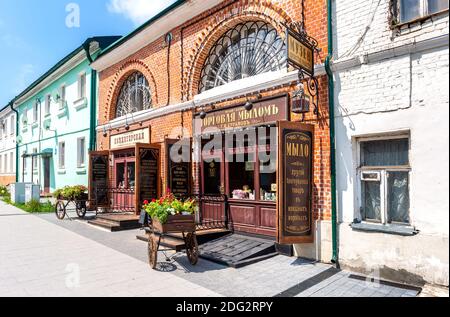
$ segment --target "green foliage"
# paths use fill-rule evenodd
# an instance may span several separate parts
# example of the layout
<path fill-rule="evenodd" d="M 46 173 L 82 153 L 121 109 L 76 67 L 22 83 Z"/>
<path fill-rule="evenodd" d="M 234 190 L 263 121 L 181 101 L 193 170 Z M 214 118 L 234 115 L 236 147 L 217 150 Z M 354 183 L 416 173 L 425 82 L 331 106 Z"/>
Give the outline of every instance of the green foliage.
<path fill-rule="evenodd" d="M 87 192 L 88 188 L 84 186 L 80 185 L 76 185 L 78 186 L 67 186 L 61 189 L 56 190 L 53 194 L 54 197 L 58 199 L 71 200 L 80 198 L 83 194 L 87 194 Z"/>
<path fill-rule="evenodd" d="M 8 188 L 5 186 L 0 186 L 0 197 L 2 198 L 6 197 L 10 197 L 10 194 Z"/>
<path fill-rule="evenodd" d="M 165 224 L 171 215 L 176 215 L 184 213 L 194 214 L 196 205 L 195 201 L 191 199 L 184 201 L 179 200 L 175 198 L 171 193 L 166 196 L 158 200 L 153 200 L 152 202 L 144 201 L 143 208 L 149 215 L 152 219 L 157 219 L 160 223 Z"/>

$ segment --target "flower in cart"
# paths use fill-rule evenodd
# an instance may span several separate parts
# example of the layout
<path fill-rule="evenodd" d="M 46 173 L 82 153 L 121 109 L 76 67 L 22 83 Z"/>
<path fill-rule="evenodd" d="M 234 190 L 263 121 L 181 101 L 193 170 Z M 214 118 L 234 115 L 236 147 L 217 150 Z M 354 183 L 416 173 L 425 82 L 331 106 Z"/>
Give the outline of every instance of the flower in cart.
<path fill-rule="evenodd" d="M 144 200 L 143 205 L 145 206 L 149 204 L 149 201 L 148 200 Z"/>

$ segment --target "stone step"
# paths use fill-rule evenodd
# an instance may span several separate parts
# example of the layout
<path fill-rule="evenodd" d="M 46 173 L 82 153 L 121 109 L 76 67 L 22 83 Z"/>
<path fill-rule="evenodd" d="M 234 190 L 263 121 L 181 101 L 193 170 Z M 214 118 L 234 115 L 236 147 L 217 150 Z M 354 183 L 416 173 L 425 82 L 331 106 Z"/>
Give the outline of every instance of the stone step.
<path fill-rule="evenodd" d="M 88 221 L 89 224 L 103 228 L 112 231 L 110 232 L 115 232 L 127 230 L 131 230 L 141 228 L 141 226 L 139 223 L 139 219 L 137 216 L 128 214 L 107 214 L 105 215 L 99 215 L 93 220 Z"/>

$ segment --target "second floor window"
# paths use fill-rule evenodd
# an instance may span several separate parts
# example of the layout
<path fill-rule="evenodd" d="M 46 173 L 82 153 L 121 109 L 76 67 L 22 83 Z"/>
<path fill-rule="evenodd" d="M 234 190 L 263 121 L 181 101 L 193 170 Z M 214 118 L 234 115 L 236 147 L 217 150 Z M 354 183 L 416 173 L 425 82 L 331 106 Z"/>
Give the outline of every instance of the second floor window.
<path fill-rule="evenodd" d="M 140 111 L 145 110 L 151 109 L 152 105 L 152 96 L 148 81 L 142 73 L 136 72 L 128 77 L 124 83 L 121 89 L 117 103 L 116 113 L 116 117 L 120 117 Z"/>
<path fill-rule="evenodd" d="M 35 102 L 33 106 L 33 123 L 36 123 L 38 120 L 38 109 L 39 105 L 38 102 Z"/>
<path fill-rule="evenodd" d="M 85 155 L 86 149 L 85 143 L 85 139 L 84 137 L 82 138 L 78 138 L 77 141 L 77 167 L 80 168 L 84 167 L 85 165 L 85 159 L 86 153 Z"/>
<path fill-rule="evenodd" d="M 15 135 L 16 131 L 16 124 L 15 117 L 13 114 L 10 118 L 10 129 L 11 135 Z"/>
<path fill-rule="evenodd" d="M 45 98 L 45 113 L 46 115 L 50 114 L 51 106 L 51 95 L 47 95 Z"/>
<path fill-rule="evenodd" d="M 60 99 L 59 101 L 60 109 L 63 109 L 65 107 L 66 103 L 66 86 L 64 85 L 63 84 L 60 88 Z"/>
<path fill-rule="evenodd" d="M 86 97 L 86 73 L 83 73 L 79 75 L 78 82 L 78 98 L 81 99 Z"/>
<path fill-rule="evenodd" d="M 398 18 L 400 23 L 405 23 L 413 21 L 417 19 L 431 15 L 449 9 L 449 0 L 397 0 L 396 7 L 397 5 Z"/>

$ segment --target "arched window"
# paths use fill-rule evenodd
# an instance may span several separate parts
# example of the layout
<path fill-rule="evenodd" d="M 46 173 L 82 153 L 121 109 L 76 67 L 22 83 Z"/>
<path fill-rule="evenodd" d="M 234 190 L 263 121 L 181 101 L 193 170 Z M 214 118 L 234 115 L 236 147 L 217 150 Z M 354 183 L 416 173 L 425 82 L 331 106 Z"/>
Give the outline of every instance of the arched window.
<path fill-rule="evenodd" d="M 122 87 L 119 96 L 117 103 L 116 112 L 116 118 L 124 116 L 136 112 L 149 109 L 152 107 L 152 97 L 150 88 L 147 80 L 143 74 L 139 72 L 136 72 L 127 78 Z"/>
<path fill-rule="evenodd" d="M 280 37 L 277 31 L 270 24 L 263 22 L 246 22 L 238 25 L 228 31 L 219 39 L 211 50 L 202 71 L 201 79 L 198 91 L 202 92 L 225 84 L 236 80 L 245 78 L 272 71 L 279 70 L 287 66 L 286 47 L 284 40 Z"/>

